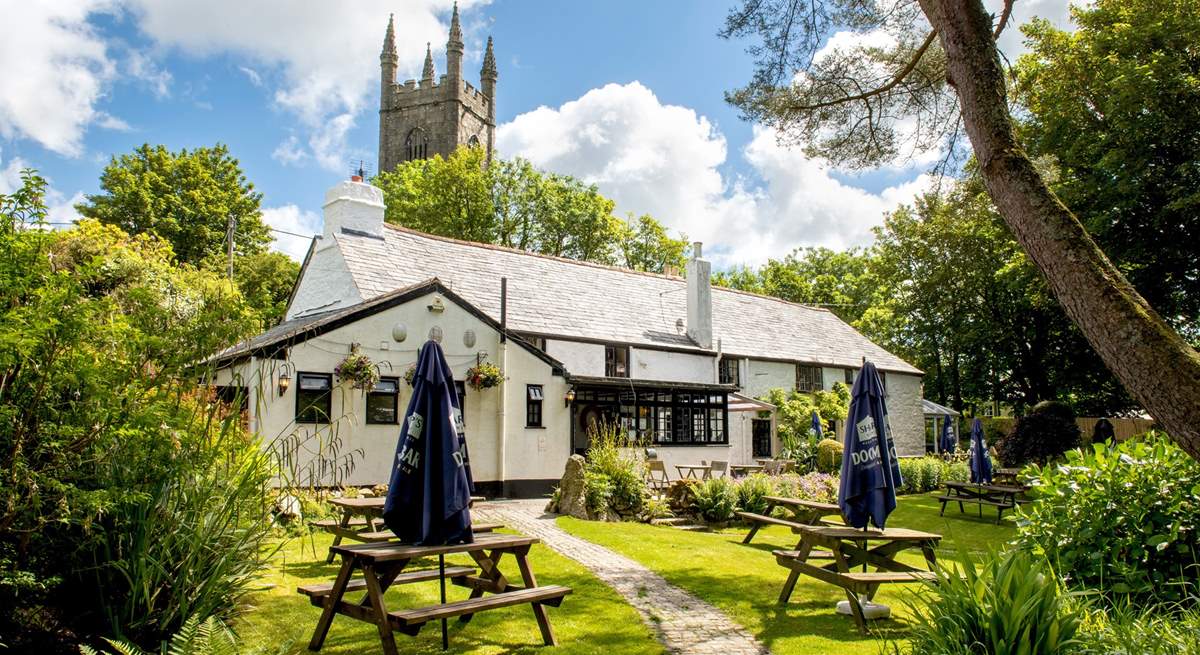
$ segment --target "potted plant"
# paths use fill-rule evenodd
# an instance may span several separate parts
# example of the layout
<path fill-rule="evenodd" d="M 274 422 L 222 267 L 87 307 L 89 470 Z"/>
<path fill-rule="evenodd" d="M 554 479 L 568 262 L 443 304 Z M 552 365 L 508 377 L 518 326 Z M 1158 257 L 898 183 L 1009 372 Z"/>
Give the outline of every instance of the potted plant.
<path fill-rule="evenodd" d="M 414 386 L 415 381 L 416 369 L 416 364 L 414 363 L 407 368 L 404 374 L 404 379 L 410 387 Z"/>
<path fill-rule="evenodd" d="M 468 369 L 466 376 L 466 382 L 474 389 L 478 390 L 490 388 L 499 385 L 503 378 L 501 370 L 494 364 L 487 362 L 482 362 Z"/>
<path fill-rule="evenodd" d="M 351 353 L 335 367 L 335 373 L 340 382 L 350 382 L 353 388 L 364 390 L 373 389 L 380 379 L 379 370 L 372 360 L 366 355 L 360 352 L 356 347 L 352 347 Z"/>

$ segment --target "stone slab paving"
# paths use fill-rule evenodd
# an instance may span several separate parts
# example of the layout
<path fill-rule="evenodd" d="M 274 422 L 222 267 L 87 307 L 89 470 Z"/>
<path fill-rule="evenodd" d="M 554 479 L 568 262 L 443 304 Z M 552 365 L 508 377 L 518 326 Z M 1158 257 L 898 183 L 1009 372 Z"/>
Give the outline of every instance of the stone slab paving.
<path fill-rule="evenodd" d="M 751 635 L 712 605 L 673 585 L 646 567 L 609 549 L 572 535 L 555 525 L 555 516 L 542 512 L 546 500 L 504 500 L 481 503 L 472 510 L 474 517 L 482 521 L 497 521 L 527 535 L 539 538 L 543 543 L 561 554 L 582 564 L 615 590 L 636 609 L 671 653 L 685 655 L 770 655 L 768 650 Z"/>

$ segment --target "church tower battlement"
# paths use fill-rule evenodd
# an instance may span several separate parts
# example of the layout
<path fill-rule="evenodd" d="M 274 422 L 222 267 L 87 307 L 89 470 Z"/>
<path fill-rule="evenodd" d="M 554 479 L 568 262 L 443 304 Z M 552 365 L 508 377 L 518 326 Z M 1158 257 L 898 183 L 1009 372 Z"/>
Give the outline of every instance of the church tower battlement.
<path fill-rule="evenodd" d="M 489 36 L 480 74 L 480 89 L 473 86 L 462 77 L 463 40 L 458 10 L 455 4 L 446 48 L 447 72 L 437 77 L 431 50 L 428 43 L 421 79 L 396 83 L 398 63 L 395 40 L 394 18 L 390 16 L 381 53 L 381 93 L 378 170 L 384 172 L 393 170 L 400 164 L 412 160 L 429 158 L 436 154 L 447 157 L 461 145 L 483 146 L 490 162 L 494 146 L 495 118 L 495 87 L 498 76 L 491 37 Z"/>

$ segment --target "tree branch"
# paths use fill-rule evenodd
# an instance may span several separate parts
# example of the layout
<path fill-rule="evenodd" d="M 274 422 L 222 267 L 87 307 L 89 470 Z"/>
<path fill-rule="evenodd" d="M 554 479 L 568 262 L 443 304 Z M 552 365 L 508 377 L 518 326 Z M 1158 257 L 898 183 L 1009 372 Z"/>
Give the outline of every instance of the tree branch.
<path fill-rule="evenodd" d="M 864 100 L 881 95 L 895 88 L 916 69 L 917 65 L 936 37 L 936 32 L 931 31 L 922 44 L 903 68 L 888 82 L 882 86 L 852 96 L 806 105 L 791 107 L 788 111 L 810 111 L 837 105 Z"/>
<path fill-rule="evenodd" d="M 1005 28 L 1011 16 L 1014 3 L 1014 0 L 1004 0 L 1004 4 L 1002 8 L 1000 19 L 995 28 L 993 35 L 993 39 L 998 39 Z"/>

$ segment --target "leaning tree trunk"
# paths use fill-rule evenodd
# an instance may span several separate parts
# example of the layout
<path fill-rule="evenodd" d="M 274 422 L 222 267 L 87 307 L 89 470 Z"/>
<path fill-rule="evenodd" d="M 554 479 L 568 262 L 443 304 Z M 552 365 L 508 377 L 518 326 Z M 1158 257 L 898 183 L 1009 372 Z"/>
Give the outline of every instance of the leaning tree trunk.
<path fill-rule="evenodd" d="M 1132 395 L 1193 458 L 1200 459 L 1200 355 L 1151 308 L 1093 241 L 1077 218 L 1053 194 L 1017 142 L 1007 104 L 1005 82 L 993 34 L 992 18 L 979 0 L 918 0 L 938 36 L 947 58 L 948 81 L 958 94 L 964 124 L 990 195 L 1020 244 L 1043 273 L 1056 298 L 1104 362 Z"/>

